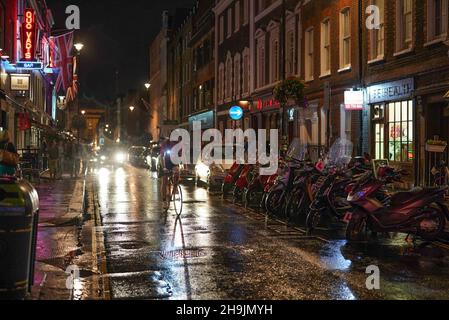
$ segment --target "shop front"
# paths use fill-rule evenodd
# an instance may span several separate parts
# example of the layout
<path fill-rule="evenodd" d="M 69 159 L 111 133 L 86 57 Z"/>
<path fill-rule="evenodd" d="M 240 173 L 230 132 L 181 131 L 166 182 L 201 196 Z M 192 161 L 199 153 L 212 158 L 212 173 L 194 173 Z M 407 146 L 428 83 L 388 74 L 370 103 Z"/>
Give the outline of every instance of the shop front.
<path fill-rule="evenodd" d="M 367 88 L 368 100 L 371 118 L 371 153 L 376 160 L 388 160 L 391 165 L 407 171 L 406 181 L 410 184 L 415 184 L 416 177 L 415 170 L 417 166 L 417 156 L 416 124 L 415 120 L 417 115 L 413 95 L 415 89 L 413 77 L 396 81 L 373 85 Z"/>

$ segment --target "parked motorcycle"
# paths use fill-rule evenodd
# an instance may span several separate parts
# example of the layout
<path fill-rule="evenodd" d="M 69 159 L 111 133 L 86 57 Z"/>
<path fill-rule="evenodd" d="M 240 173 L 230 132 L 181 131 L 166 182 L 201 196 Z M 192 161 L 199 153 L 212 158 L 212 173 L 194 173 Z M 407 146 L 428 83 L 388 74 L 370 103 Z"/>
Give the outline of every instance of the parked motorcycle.
<path fill-rule="evenodd" d="M 300 174 L 300 170 L 304 167 L 304 162 L 307 146 L 301 144 L 299 140 L 295 139 L 290 146 L 286 158 L 288 160 L 282 172 L 279 176 L 275 184 L 271 188 L 265 198 L 265 207 L 268 214 L 274 216 L 278 216 L 285 213 L 285 206 L 288 198 L 294 186 L 294 182 L 296 178 L 296 174 Z"/>
<path fill-rule="evenodd" d="M 244 188 L 243 197 L 243 203 L 246 209 L 247 208 L 253 205 L 261 206 L 261 202 L 264 194 L 264 190 L 267 183 L 271 176 L 260 175 L 260 166 L 256 165 L 254 169 L 251 180 L 246 188 Z"/>
<path fill-rule="evenodd" d="M 233 188 L 233 202 L 236 203 L 242 201 L 244 190 L 248 187 L 251 180 L 256 170 L 254 169 L 258 166 L 247 164 L 246 164 L 241 172 L 239 177 L 236 181 Z"/>
<path fill-rule="evenodd" d="M 319 188 L 317 188 L 306 219 L 306 226 L 309 234 L 311 234 L 323 220 L 339 223 L 346 212 L 351 209 L 351 205 L 348 203 L 347 198 L 349 191 L 348 186 L 355 183 L 359 179 L 367 172 L 372 172 L 372 168 L 366 165 L 366 160 L 362 157 L 352 158 L 352 142 L 344 140 L 337 140 L 329 152 L 327 175 L 325 179 L 320 179 Z"/>
<path fill-rule="evenodd" d="M 354 210 L 348 213 L 345 218 L 348 223 L 346 231 L 346 236 L 349 241 L 358 241 L 364 239 L 365 231 L 384 233 L 392 232 L 399 233 L 413 234 L 428 240 L 436 240 L 443 234 L 445 227 L 446 219 L 449 219 L 449 213 L 447 208 L 444 204 L 447 187 L 443 188 L 428 188 L 420 190 L 408 192 L 400 192 L 392 196 L 389 200 L 389 204 L 380 201 L 375 197 L 384 186 L 386 182 L 397 181 L 401 181 L 401 173 L 395 171 L 392 168 L 384 167 L 379 170 L 378 179 L 369 179 L 362 181 L 355 186 L 348 196 L 348 200 Z"/>
<path fill-rule="evenodd" d="M 244 168 L 244 164 L 239 164 L 235 162 L 228 172 L 227 176 L 225 177 L 224 182 L 222 188 L 222 193 L 224 199 L 233 189 L 235 184 L 235 183 L 239 177 Z"/>

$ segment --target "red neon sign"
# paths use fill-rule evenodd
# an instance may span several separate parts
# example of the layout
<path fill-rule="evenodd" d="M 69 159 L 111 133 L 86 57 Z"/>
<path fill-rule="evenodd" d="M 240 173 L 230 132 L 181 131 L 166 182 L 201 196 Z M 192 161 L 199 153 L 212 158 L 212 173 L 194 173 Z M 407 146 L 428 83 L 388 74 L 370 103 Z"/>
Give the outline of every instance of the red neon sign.
<path fill-rule="evenodd" d="M 23 51 L 23 55 L 24 60 L 29 61 L 34 60 L 35 54 L 36 31 L 35 20 L 35 14 L 33 9 L 25 9 L 24 16 L 25 21 L 23 23 L 22 45 Z"/>

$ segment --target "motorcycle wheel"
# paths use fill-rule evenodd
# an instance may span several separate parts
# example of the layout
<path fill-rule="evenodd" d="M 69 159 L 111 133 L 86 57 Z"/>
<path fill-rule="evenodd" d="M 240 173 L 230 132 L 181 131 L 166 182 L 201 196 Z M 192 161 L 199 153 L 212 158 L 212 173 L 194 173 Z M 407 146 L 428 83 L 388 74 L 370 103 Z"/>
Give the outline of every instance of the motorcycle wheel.
<path fill-rule="evenodd" d="M 367 225 L 367 221 L 365 217 L 361 217 L 357 215 L 353 215 L 352 219 L 349 222 L 346 229 L 346 237 L 347 241 L 352 242 L 357 242 L 365 240 L 366 236 L 365 230 L 366 230 Z"/>
<path fill-rule="evenodd" d="M 301 215 L 301 211 L 303 207 L 305 200 L 306 196 L 304 192 L 296 192 L 290 196 L 285 209 L 285 215 L 289 221 L 291 221 L 296 218 L 297 218 Z"/>
<path fill-rule="evenodd" d="M 240 202 L 242 198 L 243 192 L 244 191 L 237 187 L 234 187 L 233 194 L 233 202 L 234 204 Z"/>
<path fill-rule="evenodd" d="M 284 190 L 275 190 L 271 192 L 270 192 L 267 197 L 265 202 L 265 206 L 266 208 L 268 213 L 273 216 L 277 216 L 281 213 L 279 209 L 282 205 L 281 204 L 281 199 L 283 191 Z"/>
<path fill-rule="evenodd" d="M 321 220 L 321 213 L 317 210 L 311 210 L 308 214 L 306 220 L 306 226 L 308 235 L 312 235 L 312 234 L 315 230 L 319 224 Z"/>
<path fill-rule="evenodd" d="M 431 206 L 425 211 L 429 211 L 429 218 L 420 221 L 418 228 L 418 235 L 424 239 L 429 240 L 437 240 L 443 233 L 445 229 L 446 223 L 446 217 L 444 213 L 440 208 L 435 207 Z M 430 227 L 430 229 L 426 229 Z"/>

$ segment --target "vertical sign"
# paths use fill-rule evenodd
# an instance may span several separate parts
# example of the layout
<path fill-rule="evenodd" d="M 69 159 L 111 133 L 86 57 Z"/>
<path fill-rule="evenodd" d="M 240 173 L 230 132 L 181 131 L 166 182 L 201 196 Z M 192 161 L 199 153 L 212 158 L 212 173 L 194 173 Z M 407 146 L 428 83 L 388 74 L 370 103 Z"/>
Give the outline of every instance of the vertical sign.
<path fill-rule="evenodd" d="M 35 54 L 36 35 L 35 14 L 33 9 L 26 8 L 24 14 L 25 21 L 24 19 L 22 30 L 23 30 L 22 39 L 23 56 L 23 60 L 30 61 L 34 60 Z"/>

